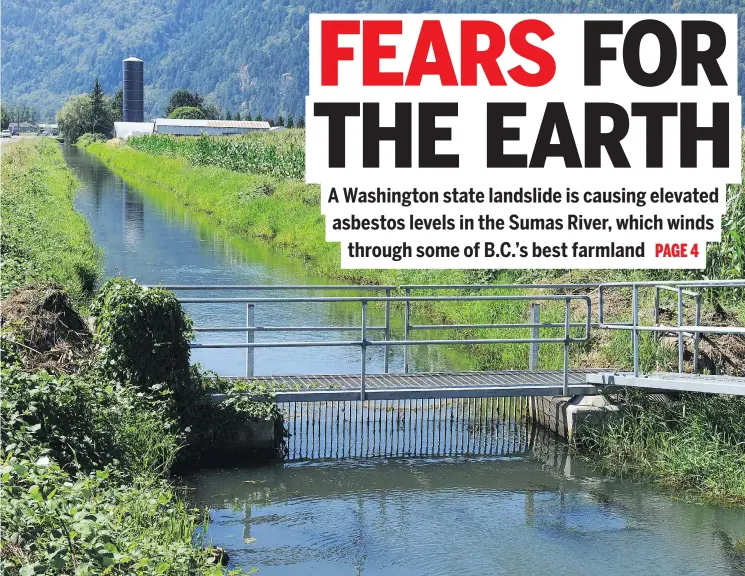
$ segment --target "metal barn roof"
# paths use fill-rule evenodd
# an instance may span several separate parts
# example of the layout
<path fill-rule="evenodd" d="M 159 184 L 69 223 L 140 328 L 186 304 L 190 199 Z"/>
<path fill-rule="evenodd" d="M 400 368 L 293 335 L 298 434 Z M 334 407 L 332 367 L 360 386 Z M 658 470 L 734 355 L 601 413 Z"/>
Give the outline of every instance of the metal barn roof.
<path fill-rule="evenodd" d="M 268 130 L 270 127 L 269 123 L 264 121 L 245 121 L 223 120 L 184 119 L 179 119 L 157 118 L 155 121 L 157 131 L 157 126 L 176 126 L 193 127 L 216 128 L 233 128 L 256 129 L 261 129 Z"/>

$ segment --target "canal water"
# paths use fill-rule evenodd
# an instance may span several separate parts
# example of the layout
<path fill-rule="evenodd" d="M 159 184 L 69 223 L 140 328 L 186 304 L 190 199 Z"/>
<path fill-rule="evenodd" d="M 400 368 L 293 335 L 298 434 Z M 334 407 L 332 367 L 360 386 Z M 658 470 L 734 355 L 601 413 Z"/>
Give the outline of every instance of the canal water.
<path fill-rule="evenodd" d="M 372 418 L 355 402 L 342 407 L 292 406 L 288 414 L 293 430 L 286 461 L 265 467 L 200 471 L 184 480 L 194 488 L 194 501 L 212 510 L 207 539 L 229 551 L 231 568 L 256 569 L 263 575 L 503 575 L 738 575 L 745 571 L 731 550 L 734 540 L 745 539 L 745 513 L 681 501 L 651 486 L 607 478 L 568 456 L 565 444 L 521 421 L 519 409 L 473 403 L 372 406 Z M 106 274 L 134 278 L 145 284 L 325 284 L 329 281 L 309 275 L 300 265 L 258 244 L 227 237 L 151 190 L 144 193 L 111 172 L 96 159 L 74 147 L 63 147 L 65 158 L 82 184 L 75 204 L 91 223 L 96 243 L 104 249 Z M 360 350 L 339 348 L 256 350 L 255 374 L 357 372 Z M 255 308 L 256 324 L 359 325 L 358 307 L 302 304 L 295 306 L 267 306 Z M 242 305 L 194 306 L 187 309 L 197 326 L 244 325 L 246 312 Z M 245 369 L 245 351 L 218 350 L 194 355 L 205 368 L 227 375 L 241 375 Z M 419 348 L 412 359 L 414 369 L 428 370 L 446 367 L 453 361 Z M 200 335 L 200 341 L 241 341 L 244 335 Z M 402 350 L 390 349 L 389 360 L 392 370 L 402 369 Z M 372 371 L 382 370 L 383 355 L 372 349 L 368 361 Z M 383 310 L 372 308 L 370 323 L 381 324 Z M 341 339 L 359 338 L 357 331 L 332 336 Z M 296 339 L 297 333 L 256 337 Z M 307 333 L 302 339 L 321 338 L 318 333 Z"/>

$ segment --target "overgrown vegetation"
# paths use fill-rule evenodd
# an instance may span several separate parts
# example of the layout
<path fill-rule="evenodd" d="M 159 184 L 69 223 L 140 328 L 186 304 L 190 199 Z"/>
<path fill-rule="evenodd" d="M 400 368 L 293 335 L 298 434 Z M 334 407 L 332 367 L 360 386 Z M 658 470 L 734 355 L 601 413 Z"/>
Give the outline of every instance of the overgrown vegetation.
<path fill-rule="evenodd" d="M 661 400 L 635 390 L 626 390 L 625 395 L 626 411 L 622 417 L 609 423 L 603 428 L 588 428 L 581 430 L 578 436 L 580 448 L 601 458 L 602 463 L 611 471 L 639 476 L 651 476 L 663 484 L 696 496 L 721 503 L 745 505 L 745 398 L 685 393 L 675 400 Z"/>
<path fill-rule="evenodd" d="M 39 138 L 22 140 L 2 149 L 0 184 L 2 188 L 0 246 L 2 252 L 0 297 L 5 298 L 12 288 L 40 283 L 56 282 L 64 286 L 76 302 L 81 303 L 90 296 L 101 265 L 100 253 L 93 241 L 90 229 L 84 217 L 74 210 L 73 198 L 79 184 L 65 163 L 58 144 L 51 139 Z"/>
<path fill-rule="evenodd" d="M 90 306 L 97 315 L 98 330 L 93 335 L 65 290 L 77 294 L 76 302 L 84 304 L 96 278 L 98 257 L 85 221 L 74 212 L 72 201 L 75 182 L 53 142 L 43 139 L 18 143 L 3 153 L 2 289 L 3 293 L 0 373 L 0 477 L 2 481 L 0 572 L 23 575 L 223 575 L 222 551 L 195 537 L 208 519 L 206 512 L 189 508 L 168 478 L 173 465 L 189 450 L 198 453 L 206 449 L 200 442 L 216 430 L 252 419 L 274 420 L 279 416 L 273 403 L 250 400 L 224 382 L 229 402 L 215 408 L 203 383 L 205 377 L 188 362 L 189 321 L 173 295 L 163 290 L 147 290 L 125 279 L 108 280 Z M 90 265 L 81 280 L 81 258 Z"/>

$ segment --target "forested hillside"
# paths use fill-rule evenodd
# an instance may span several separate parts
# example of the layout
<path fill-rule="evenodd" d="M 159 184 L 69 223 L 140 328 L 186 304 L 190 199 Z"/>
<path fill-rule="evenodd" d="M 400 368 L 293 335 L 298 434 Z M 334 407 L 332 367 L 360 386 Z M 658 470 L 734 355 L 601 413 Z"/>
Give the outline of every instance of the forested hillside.
<path fill-rule="evenodd" d="M 312 12 L 433 12 L 512 13 L 587 12 L 682 12 L 745 13 L 743 0 L 177 0 L 4 0 L 2 8 L 2 92 L 5 102 L 35 105 L 41 117 L 51 117 L 68 95 L 90 91 L 93 75 L 98 74 L 107 93 L 115 92 L 121 82 L 121 59 L 133 54 L 145 60 L 146 84 L 146 114 L 161 115 L 170 91 L 183 87 L 198 91 L 226 110 L 275 117 L 279 114 L 302 116 L 307 85 L 307 58 L 308 14 Z M 740 27 L 740 86 L 745 85 L 745 31 Z"/>

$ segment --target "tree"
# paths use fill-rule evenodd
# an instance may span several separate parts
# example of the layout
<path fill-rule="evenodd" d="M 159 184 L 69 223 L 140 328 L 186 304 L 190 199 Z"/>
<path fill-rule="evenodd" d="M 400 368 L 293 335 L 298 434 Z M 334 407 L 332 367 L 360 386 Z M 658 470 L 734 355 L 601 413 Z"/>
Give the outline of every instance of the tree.
<path fill-rule="evenodd" d="M 245 120 L 247 121 L 251 121 L 252 119 L 250 111 L 246 113 Z"/>
<path fill-rule="evenodd" d="M 230 110 L 227 110 L 225 116 L 225 120 L 231 120 L 233 119 Z"/>
<path fill-rule="evenodd" d="M 57 114 L 57 121 L 61 131 L 65 136 L 67 140 L 74 143 L 83 134 L 89 131 L 91 120 L 91 111 L 92 113 L 91 99 L 89 94 L 83 94 L 70 97 L 62 107 Z"/>
<path fill-rule="evenodd" d="M 204 100 L 198 93 L 183 89 L 179 89 L 171 94 L 166 110 L 166 116 L 170 117 L 170 115 L 175 109 L 184 107 L 197 108 L 203 111 Z"/>
<path fill-rule="evenodd" d="M 199 108 L 193 107 L 188 107 L 180 107 L 175 109 L 169 114 L 168 118 L 175 119 L 204 119 L 205 117 L 203 112 Z"/>
<path fill-rule="evenodd" d="M 201 107 L 201 110 L 204 115 L 204 118 L 209 119 L 220 119 L 220 111 L 217 105 L 211 102 L 204 102 Z"/>
<path fill-rule="evenodd" d="M 284 126 L 285 124 L 285 122 L 283 116 L 280 114 L 277 120 L 277 125 L 280 126 Z"/>
<path fill-rule="evenodd" d="M 241 121 L 241 116 L 239 111 L 237 112 L 236 113 L 235 120 L 237 121 Z"/>
<path fill-rule="evenodd" d="M 97 76 L 96 75 L 93 88 L 90 94 L 90 123 L 88 131 L 94 133 L 109 135 L 113 132 L 113 117 L 113 107 L 104 93 Z"/>
<path fill-rule="evenodd" d="M 257 121 L 262 121 L 262 118 L 261 113 L 258 113 L 255 119 Z"/>
<path fill-rule="evenodd" d="M 115 122 L 121 122 L 123 119 L 123 91 L 121 87 L 115 94 L 112 99 L 112 110 L 113 118 Z"/>
<path fill-rule="evenodd" d="M 0 105 L 0 130 L 4 130 L 8 128 L 10 124 L 11 118 L 6 106 Z"/>
<path fill-rule="evenodd" d="M 297 124 L 297 128 L 305 128 L 305 121 L 303 116 L 300 116 L 298 119 Z"/>
<path fill-rule="evenodd" d="M 287 120 L 286 127 L 289 128 L 293 128 L 294 126 L 294 122 L 292 114 L 289 114 Z"/>

